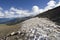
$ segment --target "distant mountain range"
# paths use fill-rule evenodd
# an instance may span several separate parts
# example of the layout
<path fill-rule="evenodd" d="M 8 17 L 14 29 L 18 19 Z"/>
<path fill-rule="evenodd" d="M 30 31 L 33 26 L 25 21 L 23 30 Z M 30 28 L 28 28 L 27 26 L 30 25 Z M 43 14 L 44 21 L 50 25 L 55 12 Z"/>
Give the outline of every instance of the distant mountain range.
<path fill-rule="evenodd" d="M 0 24 L 3 24 L 8 21 L 13 20 L 12 18 L 0 18 Z"/>
<path fill-rule="evenodd" d="M 9 21 L 5 22 L 5 24 L 10 25 L 12 25 L 20 23 L 28 19 L 33 18 L 31 17 L 23 17 L 21 18 L 15 18 Z"/>
<path fill-rule="evenodd" d="M 4 24 L 11 25 L 19 23 L 28 19 L 33 18 L 29 16 L 30 17 L 26 17 L 18 18 L 0 18 L 0 24 Z"/>

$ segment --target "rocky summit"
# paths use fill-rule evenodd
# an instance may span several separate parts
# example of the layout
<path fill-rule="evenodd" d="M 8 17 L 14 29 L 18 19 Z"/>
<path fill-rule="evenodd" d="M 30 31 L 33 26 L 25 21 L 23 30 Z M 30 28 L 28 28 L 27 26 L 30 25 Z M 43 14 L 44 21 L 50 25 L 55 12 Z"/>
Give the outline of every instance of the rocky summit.
<path fill-rule="evenodd" d="M 60 40 L 60 26 L 55 24 L 55 23 L 51 21 L 47 18 L 42 18 L 34 17 L 36 18 L 32 18 L 21 23 L 19 24 L 22 24 L 20 28 L 17 32 L 13 32 L 5 36 L 4 38 L 0 39 L 1 40 Z"/>

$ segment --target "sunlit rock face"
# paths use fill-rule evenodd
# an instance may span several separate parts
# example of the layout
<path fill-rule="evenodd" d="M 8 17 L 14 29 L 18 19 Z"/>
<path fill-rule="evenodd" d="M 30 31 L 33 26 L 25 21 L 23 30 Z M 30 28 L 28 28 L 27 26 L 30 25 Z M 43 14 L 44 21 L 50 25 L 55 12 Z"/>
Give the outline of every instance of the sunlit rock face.
<path fill-rule="evenodd" d="M 19 30 L 25 33 L 27 34 L 25 35 L 26 37 L 25 36 L 26 40 L 59 40 L 60 39 L 59 35 L 60 37 L 59 33 L 60 35 L 60 29 L 57 27 L 60 27 L 48 19 L 46 18 L 41 18 L 35 17 L 37 18 L 33 18 L 23 22 L 22 25 L 21 29 Z"/>
<path fill-rule="evenodd" d="M 19 24 L 21 24 L 20 28 L 17 32 L 13 32 L 10 34 L 6 36 L 4 40 L 60 40 L 60 26 L 55 24 L 55 23 L 51 21 L 47 18 L 42 18 L 34 17 L 36 18 L 32 18 L 21 23 Z"/>

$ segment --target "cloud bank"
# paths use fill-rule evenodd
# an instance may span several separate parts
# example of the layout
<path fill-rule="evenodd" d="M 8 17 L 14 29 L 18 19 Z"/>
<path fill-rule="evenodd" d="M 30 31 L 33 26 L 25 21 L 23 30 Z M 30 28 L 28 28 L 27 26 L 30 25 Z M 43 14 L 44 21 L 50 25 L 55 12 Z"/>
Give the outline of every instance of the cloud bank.
<path fill-rule="evenodd" d="M 50 0 L 47 4 L 46 8 L 45 6 L 44 9 L 42 9 L 35 5 L 33 6 L 31 11 L 27 10 L 18 9 L 13 7 L 12 7 L 8 10 L 3 11 L 3 8 L 0 7 L 0 18 L 10 18 L 21 17 L 34 16 L 40 13 L 47 11 L 56 7 L 60 6 L 60 0 L 57 4 L 56 1 L 52 0 Z"/>

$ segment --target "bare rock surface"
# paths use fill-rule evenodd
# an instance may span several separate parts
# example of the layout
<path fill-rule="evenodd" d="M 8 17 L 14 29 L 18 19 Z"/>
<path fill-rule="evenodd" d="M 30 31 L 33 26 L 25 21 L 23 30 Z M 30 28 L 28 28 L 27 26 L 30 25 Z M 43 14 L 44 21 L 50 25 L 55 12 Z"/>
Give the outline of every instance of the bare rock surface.
<path fill-rule="evenodd" d="M 55 23 L 46 18 L 41 18 L 35 17 L 37 18 L 32 18 L 21 23 L 22 24 L 20 28 L 17 32 L 13 32 L 9 34 L 5 37 L 5 39 L 3 37 L 3 40 L 56 40 L 60 40 L 60 26 L 55 24 Z M 2 39 L 1 38 L 1 40 L 2 40 Z"/>

